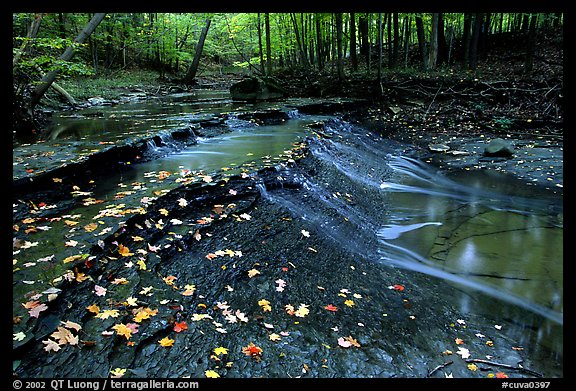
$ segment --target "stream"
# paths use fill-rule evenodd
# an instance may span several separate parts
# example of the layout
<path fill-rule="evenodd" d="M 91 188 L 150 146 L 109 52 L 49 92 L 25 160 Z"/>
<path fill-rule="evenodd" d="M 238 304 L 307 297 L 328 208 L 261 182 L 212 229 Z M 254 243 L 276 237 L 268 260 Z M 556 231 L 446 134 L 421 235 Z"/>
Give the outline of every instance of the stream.
<path fill-rule="evenodd" d="M 232 102 L 225 91 L 198 91 L 192 94 L 175 94 L 159 100 L 96 107 L 54 115 L 51 136 L 44 146 L 116 141 L 128 137 L 136 138 L 203 121 L 217 121 L 224 131 L 209 137 L 198 136 L 195 143 L 115 172 L 96 183 L 90 195 L 105 204 L 77 205 L 66 211 L 68 215 L 81 214 L 80 225 L 89 223 L 108 205 L 112 210 L 119 201 L 133 209 L 179 187 L 179 181 L 159 180 L 158 173 L 167 172 L 174 178 L 182 178 L 191 173 L 202 178 L 230 177 L 268 167 L 275 170 L 274 182 L 258 183 L 255 187 L 261 197 L 251 214 L 261 213 L 270 227 L 279 219 L 266 208 L 282 211 L 303 224 L 302 232 L 317 236 L 334 249 L 333 260 L 348 253 L 359 262 L 351 269 L 366 267 L 376 271 L 357 278 L 367 297 L 377 297 L 392 284 L 378 279 L 387 270 L 398 270 L 413 276 L 419 293 L 434 288 L 430 304 L 485 321 L 479 327 L 494 329 L 489 320 L 506 322 L 505 335 L 530 350 L 532 363 L 551 377 L 562 377 L 563 341 L 563 213 L 562 198 L 531 186 L 527 186 L 511 176 L 487 171 L 462 170 L 445 173 L 416 159 L 410 145 L 385 139 L 333 115 L 302 114 L 298 110 L 299 100 L 251 105 Z M 63 224 L 55 221 L 56 229 L 38 233 L 39 246 L 26 249 L 16 256 L 20 263 L 35 261 L 58 251 Z M 198 270 L 183 271 L 184 265 L 198 265 L 196 250 L 176 254 L 159 272 L 198 278 Z M 276 123 L 261 123 L 239 118 L 237 112 L 272 109 L 286 111 L 289 118 Z M 242 228 L 226 227 L 209 239 L 215 244 L 217 239 L 249 249 L 257 245 L 240 239 Z M 229 370 L 230 376 L 282 376 L 281 372 L 245 368 Z M 330 271 L 310 262 L 310 269 L 327 276 L 352 266 L 333 264 Z M 355 372 L 367 376 L 410 375 L 397 368 L 380 372 Z M 307 144 L 308 154 L 294 163 L 293 149 L 302 142 Z M 93 243 L 118 229 L 105 231 L 103 222 L 93 237 Z M 35 376 L 47 375 L 23 362 L 22 370 Z M 29 286 L 15 283 L 15 296 L 24 295 Z M 282 253 L 282 247 L 261 254 L 263 259 Z M 32 268 L 17 273 L 29 273 L 18 279 L 35 280 Z M 148 367 L 139 355 L 131 363 L 136 366 Z M 317 134 L 311 126 L 322 122 L 322 132 Z M 213 297 L 214 301 L 224 293 L 212 287 Z M 152 143 L 148 147 L 151 152 L 160 147 Z M 142 357 L 153 352 L 144 347 Z M 172 374 L 160 371 L 155 375 L 164 376 Z M 63 271 L 57 268 L 52 277 Z M 75 238 L 72 232 L 65 239 Z M 425 324 L 418 329 L 425 333 Z"/>

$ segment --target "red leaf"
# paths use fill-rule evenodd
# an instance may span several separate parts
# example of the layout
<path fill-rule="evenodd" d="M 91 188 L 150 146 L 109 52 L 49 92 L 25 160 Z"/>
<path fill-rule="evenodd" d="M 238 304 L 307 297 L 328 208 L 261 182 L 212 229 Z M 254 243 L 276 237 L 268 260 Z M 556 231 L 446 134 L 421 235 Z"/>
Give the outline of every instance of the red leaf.
<path fill-rule="evenodd" d="M 186 322 L 175 322 L 174 329 L 174 331 L 178 333 L 184 331 L 188 329 Z"/>
<path fill-rule="evenodd" d="M 406 288 L 403 285 L 399 284 L 395 284 L 394 286 L 393 284 L 393 289 L 398 291 L 402 291 Z"/>
<path fill-rule="evenodd" d="M 326 310 L 334 312 L 338 311 L 337 307 L 332 304 L 330 304 L 324 307 Z"/>

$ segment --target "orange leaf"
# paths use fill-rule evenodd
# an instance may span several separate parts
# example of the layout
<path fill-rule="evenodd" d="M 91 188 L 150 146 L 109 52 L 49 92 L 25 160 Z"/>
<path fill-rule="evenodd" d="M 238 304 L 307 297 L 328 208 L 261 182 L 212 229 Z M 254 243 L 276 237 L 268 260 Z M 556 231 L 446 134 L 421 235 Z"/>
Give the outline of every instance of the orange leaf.
<path fill-rule="evenodd" d="M 250 356 L 255 358 L 259 358 L 262 354 L 263 350 L 259 347 L 255 345 L 251 342 L 250 344 L 245 347 L 242 348 L 242 351 L 245 355 Z"/>
<path fill-rule="evenodd" d="M 174 329 L 174 331 L 178 333 L 184 331 L 188 329 L 186 322 L 175 322 Z"/>
<path fill-rule="evenodd" d="M 119 254 L 126 257 L 129 256 L 133 255 L 135 254 L 131 253 L 128 247 L 121 244 L 119 244 L 118 249 Z"/>
<path fill-rule="evenodd" d="M 326 310 L 334 312 L 338 311 L 337 307 L 332 304 L 330 304 L 324 307 Z"/>
<path fill-rule="evenodd" d="M 392 286 L 392 289 L 399 291 L 402 291 L 406 288 L 402 285 L 400 284 L 396 284 Z"/>
<path fill-rule="evenodd" d="M 464 344 L 464 341 L 462 340 L 463 339 L 457 338 L 455 339 L 455 343 L 459 345 Z"/>
<path fill-rule="evenodd" d="M 496 378 L 508 378 L 508 374 L 507 376 L 506 374 L 502 372 L 498 372 L 497 374 L 496 372 Z"/>

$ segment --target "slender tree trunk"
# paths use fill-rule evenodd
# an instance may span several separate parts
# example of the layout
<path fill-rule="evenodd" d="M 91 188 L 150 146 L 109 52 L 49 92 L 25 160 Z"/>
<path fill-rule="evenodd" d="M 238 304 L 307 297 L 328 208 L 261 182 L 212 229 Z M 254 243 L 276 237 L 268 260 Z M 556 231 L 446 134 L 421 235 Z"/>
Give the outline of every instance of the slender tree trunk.
<path fill-rule="evenodd" d="M 33 21 L 32 22 L 27 34 L 27 39 L 23 43 L 18 51 L 14 56 L 13 61 L 13 68 L 18 62 L 22 55 L 28 50 L 29 44 L 37 35 L 42 19 L 43 15 L 40 13 L 36 13 Z"/>
<path fill-rule="evenodd" d="M 265 29 L 266 51 L 266 74 L 271 77 L 272 71 L 272 62 L 271 45 L 270 24 L 270 20 L 269 13 L 265 13 L 264 15 L 265 25 Z"/>
<path fill-rule="evenodd" d="M 263 50 L 262 37 L 261 24 L 261 20 L 260 13 L 257 13 L 257 30 L 258 36 L 259 54 L 260 60 L 261 74 L 265 74 L 266 67 L 265 66 Z"/>
<path fill-rule="evenodd" d="M 463 51 L 462 62 L 465 67 L 469 66 L 470 52 L 471 35 L 472 19 L 472 15 L 468 13 L 464 14 L 463 35 Z"/>
<path fill-rule="evenodd" d="M 393 16 L 393 28 L 394 32 L 393 43 L 392 68 L 396 67 L 398 63 L 399 52 L 400 42 L 399 22 L 398 13 L 394 11 Z"/>
<path fill-rule="evenodd" d="M 432 13 L 432 21 L 430 41 L 429 57 L 428 62 L 429 69 L 434 69 L 436 66 L 438 54 L 438 29 L 439 13 Z"/>
<path fill-rule="evenodd" d="M 211 23 L 211 19 L 206 19 L 205 25 L 201 32 L 201 34 L 197 44 L 195 53 L 193 61 L 183 81 L 186 84 L 191 84 L 196 76 L 206 37 Z"/>
<path fill-rule="evenodd" d="M 528 73 L 532 71 L 536 44 L 536 30 L 538 14 L 532 14 L 530 20 L 528 31 L 527 43 L 526 56 L 525 67 L 525 71 Z"/>
<path fill-rule="evenodd" d="M 42 79 L 31 95 L 30 110 L 32 110 L 39 102 L 45 93 L 57 77 L 60 72 L 60 69 L 55 69 L 46 74 Z M 83 30 L 79 34 L 74 41 L 75 44 L 83 44 L 97 27 L 106 15 L 105 13 L 96 13 Z M 70 45 L 60 57 L 59 60 L 64 61 L 68 61 L 74 56 L 74 47 Z"/>
<path fill-rule="evenodd" d="M 404 67 L 407 68 L 408 66 L 408 58 L 410 42 L 411 32 L 410 34 L 411 28 L 411 16 L 408 16 L 405 20 L 405 36 L 403 44 L 404 46 Z"/>
<path fill-rule="evenodd" d="M 336 34 L 337 66 L 337 73 L 339 81 L 344 79 L 343 60 L 343 26 L 342 13 L 335 13 L 336 30 Z"/>
<path fill-rule="evenodd" d="M 362 14 L 359 18 L 359 24 L 360 46 L 360 55 L 364 56 L 367 68 L 369 68 L 369 57 L 368 50 L 369 46 L 368 35 L 368 21 L 366 15 Z"/>
<path fill-rule="evenodd" d="M 483 15 L 482 13 L 477 13 L 474 20 L 472 36 L 470 45 L 469 64 L 469 68 L 472 70 L 476 69 L 477 64 L 478 60 L 478 48 L 479 38 L 481 31 Z"/>
<path fill-rule="evenodd" d="M 308 68 L 309 67 L 309 63 L 307 57 L 305 49 L 304 49 L 296 17 L 294 13 L 290 13 L 290 15 L 295 33 L 297 43 L 301 59 L 304 67 Z"/>
<path fill-rule="evenodd" d="M 423 23 L 421 16 L 416 16 L 415 18 L 417 30 L 417 35 L 420 54 L 422 58 L 423 69 L 426 70 L 428 69 L 428 58 L 425 37 Z"/>
<path fill-rule="evenodd" d="M 437 63 L 440 65 L 448 62 L 448 47 L 445 34 L 445 19 L 443 14 L 439 12 L 438 17 L 438 59 Z"/>
<path fill-rule="evenodd" d="M 378 57 L 379 59 L 377 72 L 377 76 L 379 84 L 382 91 L 382 73 L 383 51 L 383 36 L 382 17 L 382 13 L 378 13 L 378 47 L 379 53 Z"/>
<path fill-rule="evenodd" d="M 318 62 L 318 70 L 322 72 L 324 64 L 323 51 L 323 45 L 321 25 L 320 21 L 319 16 L 318 14 L 315 14 L 315 18 L 316 40 L 316 48 L 317 54 L 316 54 Z"/>
<path fill-rule="evenodd" d="M 356 38 L 356 32 L 355 13 L 350 13 L 350 54 L 352 66 L 353 71 L 357 71 L 358 67 L 357 51 Z"/>

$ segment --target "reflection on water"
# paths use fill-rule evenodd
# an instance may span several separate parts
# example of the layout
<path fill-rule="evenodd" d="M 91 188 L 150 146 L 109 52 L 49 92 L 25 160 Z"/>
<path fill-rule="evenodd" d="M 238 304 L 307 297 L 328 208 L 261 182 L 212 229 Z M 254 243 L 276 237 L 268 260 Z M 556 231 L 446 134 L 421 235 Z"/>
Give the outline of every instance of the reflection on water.
<path fill-rule="evenodd" d="M 389 227 L 385 227 L 378 233 L 387 250 L 384 257 L 403 266 L 437 275 L 450 281 L 469 286 L 522 306 L 547 317 L 555 322 L 562 323 L 563 301 L 563 247 L 562 200 L 549 198 L 547 194 L 529 194 L 536 191 L 508 176 L 489 174 L 482 171 L 464 172 L 450 178 L 437 175 L 435 180 L 430 180 L 435 173 L 430 169 L 407 159 L 395 159 L 391 165 L 402 175 L 401 183 L 385 183 L 381 188 L 390 192 L 391 203 L 398 207 L 394 217 L 399 226 L 411 227 L 418 223 L 422 228 L 415 230 L 408 229 L 394 237 L 389 236 Z M 518 194 L 498 193 L 499 188 L 512 189 Z"/>

